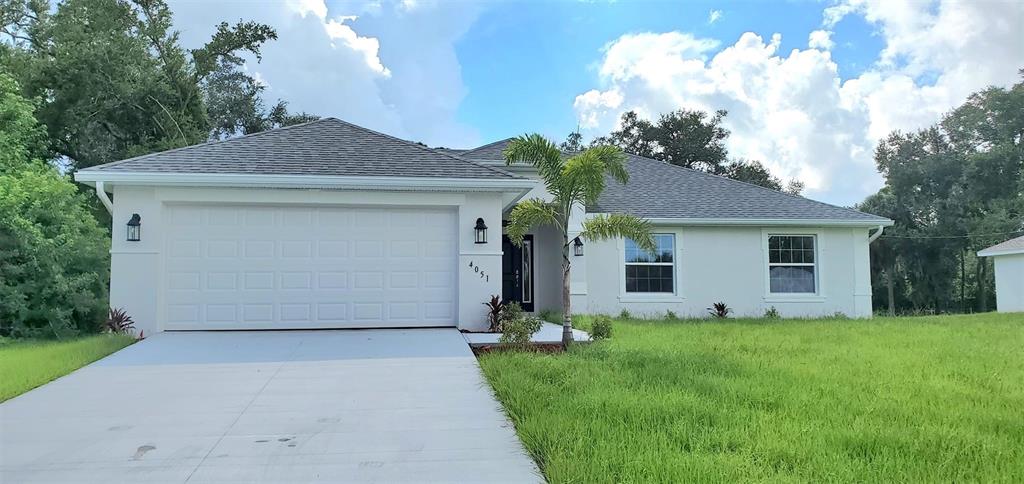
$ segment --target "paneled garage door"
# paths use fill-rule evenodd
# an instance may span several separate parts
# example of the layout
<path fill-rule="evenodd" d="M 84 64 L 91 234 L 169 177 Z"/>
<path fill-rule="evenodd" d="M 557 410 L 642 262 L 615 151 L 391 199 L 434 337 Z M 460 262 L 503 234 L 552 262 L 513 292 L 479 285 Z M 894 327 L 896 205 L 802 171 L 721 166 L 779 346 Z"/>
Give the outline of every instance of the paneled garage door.
<path fill-rule="evenodd" d="M 166 330 L 454 326 L 456 317 L 457 224 L 455 210 L 411 208 L 358 208 L 239 205 L 168 205 L 166 213 L 164 307 Z"/>

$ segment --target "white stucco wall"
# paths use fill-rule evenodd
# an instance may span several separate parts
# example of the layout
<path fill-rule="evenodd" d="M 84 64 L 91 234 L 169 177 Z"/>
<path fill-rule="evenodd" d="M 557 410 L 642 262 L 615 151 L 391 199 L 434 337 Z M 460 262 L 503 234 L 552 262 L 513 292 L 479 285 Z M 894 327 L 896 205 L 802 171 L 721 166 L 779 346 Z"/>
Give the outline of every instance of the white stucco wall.
<path fill-rule="evenodd" d="M 482 329 L 486 327 L 486 310 L 482 303 L 492 294 L 501 294 L 501 232 L 502 194 L 495 192 L 460 193 L 281 189 L 147 187 L 120 185 L 113 188 L 113 217 L 110 303 L 112 307 L 123 307 L 135 320 L 136 328 L 150 335 L 163 330 L 164 324 L 160 309 L 163 303 L 164 249 L 163 217 L 168 203 L 307 205 L 356 206 L 454 207 L 458 215 L 458 281 L 457 288 L 458 324 L 460 328 Z M 134 212 L 140 214 L 142 221 L 141 241 L 126 242 L 125 224 Z M 487 244 L 475 244 L 473 228 L 478 217 L 483 218 L 490 228 Z M 470 262 L 493 277 L 483 278 L 470 266 Z"/>
<path fill-rule="evenodd" d="M 1024 254 L 1010 254 L 1006 255 L 993 256 L 995 272 L 997 307 L 998 312 L 1024 312 Z"/>
<path fill-rule="evenodd" d="M 663 316 L 668 309 L 683 317 L 704 317 L 713 303 L 721 301 L 733 309 L 734 315 L 760 317 L 770 307 L 775 307 L 783 317 L 797 317 L 830 315 L 839 312 L 851 317 L 871 317 L 871 305 L 867 228 L 701 227 L 680 227 L 656 226 L 653 232 L 676 234 L 675 294 L 655 295 L 626 294 L 625 290 L 624 243 L 622 239 L 587 244 L 583 264 L 575 263 L 574 269 L 584 265 L 585 287 L 580 287 L 577 278 L 573 277 L 573 312 L 617 314 L 624 309 L 635 315 Z M 784 233 L 817 235 L 819 291 L 814 295 L 780 295 L 768 293 L 767 235 Z"/>

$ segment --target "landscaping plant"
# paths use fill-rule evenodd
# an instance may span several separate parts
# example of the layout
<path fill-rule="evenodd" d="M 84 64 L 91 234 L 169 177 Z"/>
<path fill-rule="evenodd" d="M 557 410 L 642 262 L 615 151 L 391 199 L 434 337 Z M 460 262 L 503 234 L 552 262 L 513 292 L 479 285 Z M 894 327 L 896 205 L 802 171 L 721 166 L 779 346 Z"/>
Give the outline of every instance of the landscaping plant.
<path fill-rule="evenodd" d="M 612 334 L 612 320 L 607 316 L 601 315 L 594 318 L 591 328 L 590 335 L 593 340 L 601 340 L 610 338 Z"/>
<path fill-rule="evenodd" d="M 541 329 L 543 322 L 538 318 L 531 316 L 525 314 L 518 303 L 509 303 L 503 311 L 501 324 L 503 331 L 499 339 L 499 343 L 522 349 L 529 347 L 532 335 Z"/>
<path fill-rule="evenodd" d="M 718 302 L 713 304 L 712 308 L 708 308 L 709 313 L 718 318 L 722 319 L 727 318 L 732 311 L 724 302 Z"/>
<path fill-rule="evenodd" d="M 123 308 L 111 308 L 109 311 L 107 321 L 106 319 L 105 327 L 108 332 L 118 334 L 132 334 L 134 331 L 134 321 L 126 312 Z"/>
<path fill-rule="evenodd" d="M 489 301 L 482 304 L 488 307 L 488 312 L 489 332 L 501 332 L 501 314 L 506 304 L 499 295 L 492 295 Z"/>
<path fill-rule="evenodd" d="M 539 134 L 520 136 L 510 142 L 504 153 L 507 164 L 529 164 L 535 167 L 547 190 L 552 196 L 551 202 L 537 197 L 522 201 L 512 209 L 505 232 L 513 244 L 520 245 L 530 228 L 545 225 L 555 227 L 561 234 L 562 259 L 561 263 L 563 346 L 573 343 L 572 331 L 570 293 L 571 246 L 577 238 L 589 242 L 621 237 L 631 238 L 641 249 L 653 251 L 655 246 L 648 222 L 627 214 L 597 214 L 583 221 L 582 231 L 574 236 L 570 234 L 569 225 L 572 210 L 595 203 L 605 188 L 606 174 L 619 183 L 626 183 L 628 179 L 625 163 L 626 157 L 619 148 L 612 146 L 596 146 L 571 156 L 564 156 L 556 145 Z"/>

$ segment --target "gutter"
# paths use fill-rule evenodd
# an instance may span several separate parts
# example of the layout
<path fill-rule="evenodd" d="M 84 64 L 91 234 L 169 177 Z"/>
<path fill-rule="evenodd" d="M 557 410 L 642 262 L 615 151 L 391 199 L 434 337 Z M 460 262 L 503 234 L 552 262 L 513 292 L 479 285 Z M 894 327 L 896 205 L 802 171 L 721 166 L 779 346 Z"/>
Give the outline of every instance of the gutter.
<path fill-rule="evenodd" d="M 885 225 L 880 225 L 877 227 L 877 231 L 870 235 L 868 239 L 868 244 L 870 244 L 879 238 L 882 234 L 884 230 Z"/>
<path fill-rule="evenodd" d="M 643 218 L 654 225 L 677 226 L 778 226 L 800 227 L 807 226 L 823 227 L 830 226 L 879 228 L 894 225 L 892 220 L 877 221 L 830 219 L 784 219 L 762 218 L 755 219 L 739 218 Z M 880 229 L 877 235 L 881 234 Z"/>
<path fill-rule="evenodd" d="M 113 216 L 113 207 L 112 202 L 105 190 L 103 181 L 96 181 L 95 186 L 95 190 L 99 199 L 109 213 Z"/>

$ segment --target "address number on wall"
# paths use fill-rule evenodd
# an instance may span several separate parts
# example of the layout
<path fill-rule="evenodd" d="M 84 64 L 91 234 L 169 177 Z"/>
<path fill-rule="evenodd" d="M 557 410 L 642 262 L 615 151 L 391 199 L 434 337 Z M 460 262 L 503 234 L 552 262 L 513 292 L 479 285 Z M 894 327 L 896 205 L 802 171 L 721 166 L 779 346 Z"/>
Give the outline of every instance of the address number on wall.
<path fill-rule="evenodd" d="M 489 274 L 488 274 L 472 261 L 471 260 L 468 267 L 473 268 L 475 273 L 478 273 L 480 278 L 485 279 L 486 282 L 489 282 Z"/>

